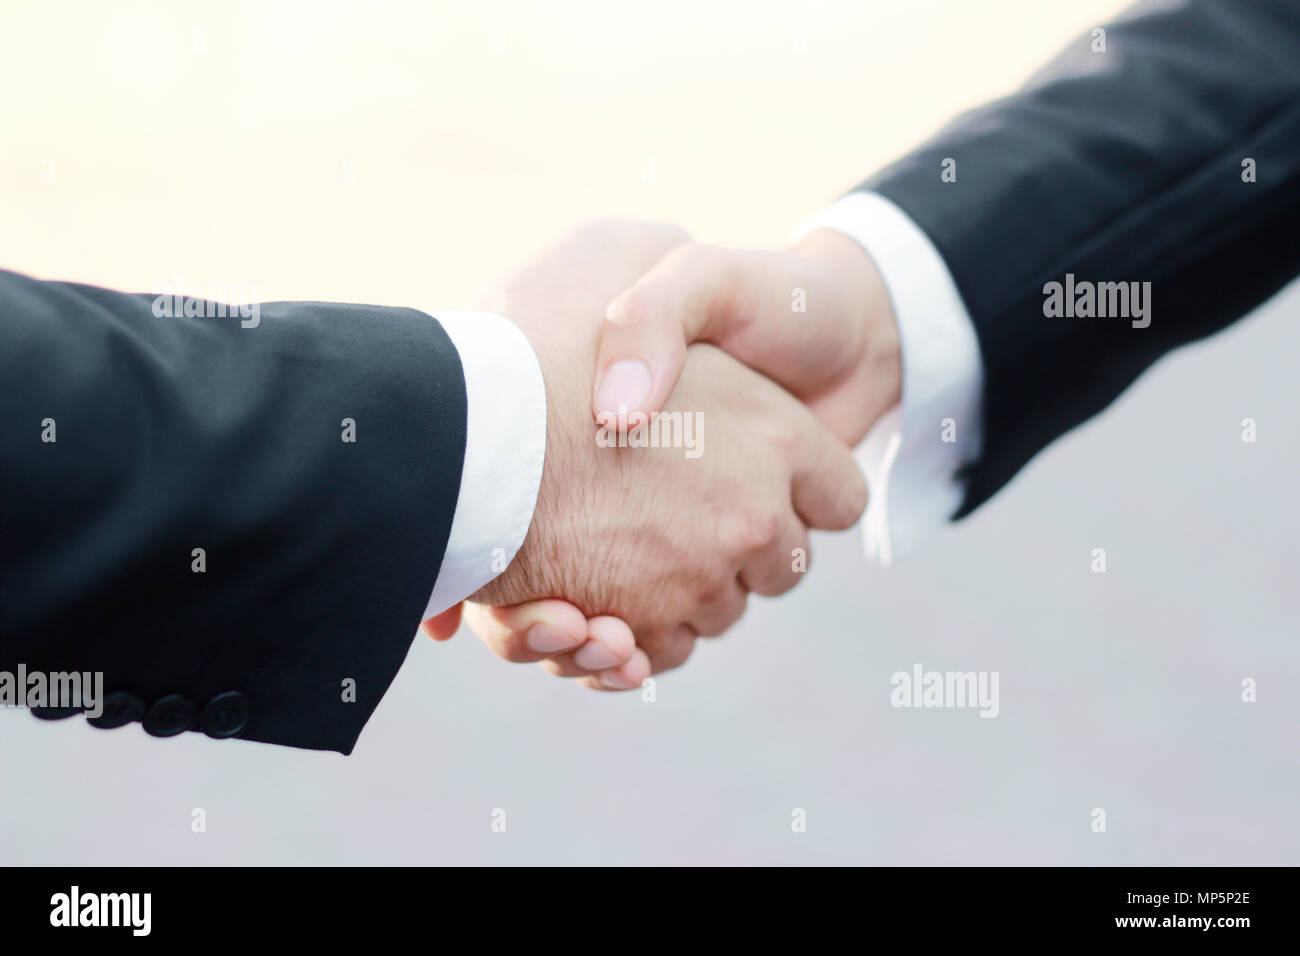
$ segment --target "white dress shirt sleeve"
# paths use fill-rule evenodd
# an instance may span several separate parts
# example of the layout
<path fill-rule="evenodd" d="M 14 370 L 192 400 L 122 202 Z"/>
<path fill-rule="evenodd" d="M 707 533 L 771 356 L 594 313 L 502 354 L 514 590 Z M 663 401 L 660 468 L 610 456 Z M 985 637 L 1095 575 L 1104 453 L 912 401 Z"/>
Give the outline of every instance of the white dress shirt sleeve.
<path fill-rule="evenodd" d="M 801 224 L 797 236 L 818 228 L 834 229 L 857 241 L 874 260 L 886 285 L 900 333 L 903 378 L 900 403 L 878 421 L 855 451 L 869 483 L 869 502 L 863 523 L 866 552 L 886 565 L 915 548 L 954 514 L 964 500 L 965 482 L 957 475 L 964 464 L 977 460 L 981 450 L 983 369 L 975 329 L 946 264 L 928 237 L 899 207 L 877 193 L 857 192 L 843 198 Z"/>
<path fill-rule="evenodd" d="M 438 310 L 428 312 L 439 320 L 459 353 L 467 396 L 466 444 L 458 499 L 443 560 L 422 620 L 440 614 L 498 576 L 515 557 L 529 529 L 540 484 L 545 453 L 547 420 L 544 382 L 536 356 L 525 334 L 506 318 L 490 313 Z"/>

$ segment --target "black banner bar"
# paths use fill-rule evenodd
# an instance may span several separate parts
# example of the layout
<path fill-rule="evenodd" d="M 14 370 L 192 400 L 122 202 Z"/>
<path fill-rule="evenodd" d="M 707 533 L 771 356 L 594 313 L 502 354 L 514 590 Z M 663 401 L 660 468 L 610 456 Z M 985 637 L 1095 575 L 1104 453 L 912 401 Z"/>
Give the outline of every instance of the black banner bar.
<path fill-rule="evenodd" d="M 756 870 L 721 875 L 703 870 L 626 869 L 600 876 L 575 871 L 497 870 L 278 868 L 55 868 L 0 868 L 4 888 L 0 910 L 7 933 L 75 935 L 91 945 L 111 939 L 250 943 L 275 926 L 292 932 L 295 943 L 337 943 L 340 931 L 427 934 L 431 924 L 489 932 L 494 940 L 513 929 L 553 938 L 555 918 L 578 920 L 587 936 L 593 927 L 625 925 L 629 940 L 648 933 L 669 945 L 686 927 L 674 921 L 705 919 L 742 936 L 786 923 L 795 931 L 844 923 L 868 934 L 885 925 L 922 927 L 925 939 L 1044 940 L 1130 936 L 1142 942 L 1208 940 L 1228 946 L 1243 933 L 1275 936 L 1292 924 L 1294 872 L 1288 869 L 1200 868 L 1172 869 L 839 869 L 826 872 Z"/>

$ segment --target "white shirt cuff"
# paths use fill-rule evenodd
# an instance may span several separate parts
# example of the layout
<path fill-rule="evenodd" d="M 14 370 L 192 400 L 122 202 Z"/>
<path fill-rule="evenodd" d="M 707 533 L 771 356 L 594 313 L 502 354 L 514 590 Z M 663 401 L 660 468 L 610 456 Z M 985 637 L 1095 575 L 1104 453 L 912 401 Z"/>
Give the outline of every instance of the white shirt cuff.
<path fill-rule="evenodd" d="M 529 529 L 540 484 L 545 453 L 547 420 L 544 381 L 535 353 L 523 332 L 506 318 L 490 313 L 439 310 L 431 312 L 441 323 L 459 353 L 467 396 L 466 445 L 458 498 L 444 557 L 422 620 L 440 614 L 498 576 L 515 557 Z"/>
<path fill-rule="evenodd" d="M 965 482 L 957 476 L 963 465 L 978 460 L 982 443 L 983 367 L 973 323 L 942 257 L 926 235 L 899 207 L 877 193 L 859 192 L 846 196 L 800 225 L 798 237 L 816 228 L 832 228 L 856 240 L 874 260 L 885 282 L 899 329 L 903 372 L 901 404 L 878 421 L 855 451 L 868 481 L 870 496 L 863 524 L 866 552 L 886 565 L 917 547 L 958 510 L 965 496 Z"/>

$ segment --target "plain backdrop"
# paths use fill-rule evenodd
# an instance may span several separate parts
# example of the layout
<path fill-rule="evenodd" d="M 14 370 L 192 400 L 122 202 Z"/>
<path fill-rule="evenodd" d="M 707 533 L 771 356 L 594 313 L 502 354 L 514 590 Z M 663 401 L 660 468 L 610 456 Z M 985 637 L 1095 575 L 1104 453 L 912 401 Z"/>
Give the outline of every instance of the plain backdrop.
<path fill-rule="evenodd" d="M 807 582 L 780 600 L 754 600 L 742 624 L 656 684 L 656 699 L 592 693 L 530 667 L 504 664 L 466 632 L 444 646 L 420 638 L 351 758 L 187 735 L 167 740 L 0 711 L 0 862 L 12 864 L 851 863 L 1293 864 L 1299 860 L 1296 536 L 1299 298 L 1294 287 L 1246 321 L 1159 364 L 1104 415 L 1051 447 L 990 504 L 887 572 L 865 561 L 857 532 L 817 537 Z M 548 241 L 594 215 L 678 221 L 707 242 L 779 246 L 797 222 L 970 106 L 1010 90 L 1065 42 L 1122 8 L 1112 0 L 709 3 L 50 3 L 7 0 L 0 15 L 0 262 L 5 268 L 147 292 L 174 280 L 247 283 L 262 296 L 457 308 Z M 890 707 L 890 675 L 919 663 L 928 669 L 999 671 L 1000 715 Z M 1093 548 L 1106 548 L 1107 573 L 1091 572 Z M 1258 441 L 1242 442 L 1242 419 L 1256 420 Z M 1244 679 L 1257 681 L 1258 702 L 1240 700 Z M 1093 808 L 1106 810 L 1107 832 L 1092 832 Z M 794 810 L 806 811 L 807 832 L 792 832 Z M 191 831 L 194 809 L 205 811 L 206 833 Z M 1179 322 L 1154 302 L 1153 322 Z"/>

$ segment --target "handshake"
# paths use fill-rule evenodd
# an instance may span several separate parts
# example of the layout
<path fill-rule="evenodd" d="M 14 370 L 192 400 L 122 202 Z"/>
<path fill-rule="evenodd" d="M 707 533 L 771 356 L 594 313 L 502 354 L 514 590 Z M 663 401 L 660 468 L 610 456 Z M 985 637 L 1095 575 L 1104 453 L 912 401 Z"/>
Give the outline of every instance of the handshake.
<path fill-rule="evenodd" d="M 530 527 L 513 562 L 467 601 L 423 622 L 422 629 L 434 639 L 450 639 L 463 619 L 502 659 L 538 663 L 551 672 L 602 690 L 626 690 L 687 660 L 697 637 L 720 635 L 742 615 L 749 592 L 772 597 L 792 588 L 807 565 L 809 528 L 843 530 L 860 518 L 868 491 L 850 450 L 899 399 L 902 379 L 898 333 L 883 280 L 869 256 L 853 239 L 832 230 L 815 230 L 786 251 L 750 252 L 697 245 L 672 225 L 609 222 L 585 226 L 508 279 L 491 303 L 523 331 L 537 356 L 545 385 L 547 412 L 545 461 Z M 692 437 L 687 449 L 644 439 L 660 421 L 686 424 L 675 433 Z"/>
<path fill-rule="evenodd" d="M 627 689 L 686 660 L 698 637 L 721 634 L 740 617 L 749 594 L 784 594 L 808 566 L 808 529 L 847 529 L 866 508 L 867 486 L 850 450 L 861 442 L 874 497 L 867 538 L 886 562 L 930 529 L 980 508 L 1051 442 L 1105 409 L 1154 361 L 1245 316 L 1300 273 L 1300 73 L 1300 9 L 1295 4 L 1206 0 L 1160 4 L 1112 24 L 1105 58 L 1082 36 L 1016 94 L 966 115 L 814 216 L 815 227 L 785 251 L 744 252 L 697 245 L 673 226 L 608 222 L 581 229 L 504 282 L 483 305 L 496 317 L 324 302 L 263 302 L 250 326 L 199 293 L 138 295 L 0 271 L 0 529 L 0 672 L 99 673 L 115 714 L 94 717 L 101 729 L 137 721 L 159 737 L 187 730 L 348 753 L 406 655 L 417 615 L 430 637 L 448 639 L 465 620 L 498 654 L 604 690 Z M 49 717 L 93 708 L 29 702 Z M 1152 294 L 1170 320 L 1150 322 Z"/>

